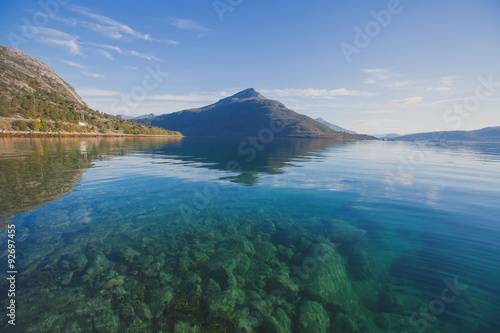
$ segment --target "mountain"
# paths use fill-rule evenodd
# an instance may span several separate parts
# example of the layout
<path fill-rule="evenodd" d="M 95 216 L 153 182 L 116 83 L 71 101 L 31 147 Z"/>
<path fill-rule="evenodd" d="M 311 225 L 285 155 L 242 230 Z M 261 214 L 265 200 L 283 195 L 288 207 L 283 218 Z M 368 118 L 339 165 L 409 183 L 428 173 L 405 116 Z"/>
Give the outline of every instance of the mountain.
<path fill-rule="evenodd" d="M 152 118 L 158 116 L 152 113 L 149 114 L 147 114 L 135 117 L 136 118 Z"/>
<path fill-rule="evenodd" d="M 378 134 L 372 135 L 375 137 L 381 139 L 394 139 L 402 136 L 401 134 L 393 133 L 386 133 L 384 134 Z"/>
<path fill-rule="evenodd" d="M 73 88 L 56 74 L 50 67 L 18 50 L 0 45 L 0 131 L 15 132 L 19 131 L 28 132 L 67 132 L 113 134 L 160 134 L 164 135 L 177 134 L 166 130 L 128 121 L 90 109 Z"/>
<path fill-rule="evenodd" d="M 149 114 L 147 114 L 135 117 L 134 116 L 124 115 L 116 115 L 116 117 L 122 119 L 126 120 L 130 120 L 144 118 L 151 118 L 156 116 L 155 114 L 151 113 Z"/>
<path fill-rule="evenodd" d="M 133 119 L 137 117 L 126 115 L 116 115 L 117 118 L 127 120 L 131 120 Z"/>
<path fill-rule="evenodd" d="M 338 132 L 345 132 L 351 134 L 357 134 L 356 132 L 348 130 L 336 125 L 332 124 L 328 122 L 322 118 L 316 118 L 315 120 L 321 123 Z"/>
<path fill-rule="evenodd" d="M 268 99 L 250 87 L 234 95 L 220 100 L 216 103 L 201 108 L 191 109 L 149 118 L 133 119 L 139 122 L 180 132 L 187 136 L 236 137 L 244 137 L 261 135 L 266 138 L 270 136 L 285 137 L 331 138 L 340 139 L 375 139 L 370 137 L 337 132 L 307 116 L 299 114 L 289 109 L 280 102 Z"/>
<path fill-rule="evenodd" d="M 413 141 L 425 141 L 429 140 L 434 141 L 462 141 L 485 142 L 500 142 L 500 126 L 495 127 L 490 127 L 477 130 L 469 131 L 446 131 L 434 132 L 420 133 L 402 136 L 396 138 L 396 140 Z"/>

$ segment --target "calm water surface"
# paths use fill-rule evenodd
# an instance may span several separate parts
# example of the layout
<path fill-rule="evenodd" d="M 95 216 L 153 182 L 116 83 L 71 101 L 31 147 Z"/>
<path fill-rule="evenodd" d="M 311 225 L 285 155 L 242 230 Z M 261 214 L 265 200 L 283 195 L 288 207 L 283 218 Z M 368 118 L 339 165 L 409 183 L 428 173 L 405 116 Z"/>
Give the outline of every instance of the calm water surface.
<path fill-rule="evenodd" d="M 9 224 L 16 226 L 16 326 L 7 325 L 8 285 L 4 277 L 0 285 L 1 331 L 39 332 L 500 332 L 500 220 L 500 145 L 494 144 L 367 142 L 342 143 L 326 140 L 277 140 L 254 153 L 238 154 L 238 141 L 176 139 L 30 139 L 0 138 L 0 211 L 2 254 L 0 261 L 1 276 L 7 276 L 7 245 Z"/>

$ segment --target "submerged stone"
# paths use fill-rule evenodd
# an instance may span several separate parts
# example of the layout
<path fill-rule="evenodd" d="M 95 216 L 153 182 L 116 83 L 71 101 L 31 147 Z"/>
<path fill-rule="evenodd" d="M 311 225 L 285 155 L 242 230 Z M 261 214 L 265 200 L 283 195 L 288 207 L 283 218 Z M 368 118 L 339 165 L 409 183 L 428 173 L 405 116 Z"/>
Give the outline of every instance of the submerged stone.
<path fill-rule="evenodd" d="M 326 333 L 330 325 L 328 314 L 320 303 L 313 301 L 306 301 L 301 304 L 299 308 L 298 316 L 297 321 L 297 329 L 298 333 Z"/>
<path fill-rule="evenodd" d="M 358 299 L 357 295 L 354 291 L 346 272 L 343 260 L 334 247 L 328 244 L 322 244 L 312 247 L 307 256 L 303 260 L 301 276 L 302 276 L 300 288 L 303 293 L 310 299 L 318 301 L 324 304 L 332 304 L 340 306 L 343 310 L 349 313 L 355 313 L 359 311 Z"/>
<path fill-rule="evenodd" d="M 147 297 L 147 300 L 152 312 L 153 316 L 157 318 L 161 316 L 168 305 L 173 298 L 175 294 L 173 288 L 169 286 L 162 287 L 151 290 Z"/>
<path fill-rule="evenodd" d="M 174 333 L 200 333 L 201 331 L 200 327 L 197 325 L 191 325 L 187 323 L 180 321 L 176 323 L 174 327 Z"/>

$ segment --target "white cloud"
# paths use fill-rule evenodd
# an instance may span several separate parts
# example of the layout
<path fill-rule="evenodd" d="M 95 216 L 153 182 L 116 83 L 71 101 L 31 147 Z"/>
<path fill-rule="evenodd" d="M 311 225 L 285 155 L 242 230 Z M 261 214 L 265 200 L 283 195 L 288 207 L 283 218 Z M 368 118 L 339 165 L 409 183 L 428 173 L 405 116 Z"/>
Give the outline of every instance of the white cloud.
<path fill-rule="evenodd" d="M 400 100 L 394 100 L 390 102 L 389 103 L 389 104 L 394 105 L 405 106 L 413 104 L 420 102 L 423 98 L 420 96 L 414 96 L 409 98 Z"/>
<path fill-rule="evenodd" d="M 22 31 L 28 31 L 33 35 L 35 40 L 44 44 L 61 46 L 67 48 L 71 54 L 79 55 L 83 55 L 80 44 L 78 41 L 78 36 L 69 34 L 61 31 L 49 28 L 43 27 L 38 27 L 34 28 L 27 26 L 21 26 Z"/>
<path fill-rule="evenodd" d="M 111 54 L 107 51 L 102 49 L 98 49 L 97 52 L 104 57 L 111 60 L 115 60 L 114 59 Z"/>
<path fill-rule="evenodd" d="M 68 5 L 67 7 L 74 12 L 93 20 L 94 21 L 87 21 L 73 18 L 69 19 L 54 16 L 55 19 L 67 24 L 71 24 L 74 26 L 79 25 L 96 32 L 108 38 L 120 40 L 125 38 L 134 39 L 138 39 L 174 45 L 181 44 L 177 41 L 166 39 L 154 39 L 148 34 L 140 33 L 129 26 L 103 15 L 93 13 L 88 9 L 80 6 Z"/>
<path fill-rule="evenodd" d="M 160 61 L 160 59 L 155 56 L 145 54 L 138 52 L 134 50 L 129 50 L 131 51 L 126 51 L 127 54 L 130 54 L 139 57 L 149 60 L 155 60 Z"/>
<path fill-rule="evenodd" d="M 212 32 L 212 30 L 207 28 L 196 22 L 192 20 L 188 19 L 175 18 L 171 18 L 167 20 L 167 23 L 179 29 L 185 30 L 196 31 L 200 33 L 200 37 L 208 33 Z"/>
<path fill-rule="evenodd" d="M 175 45 L 179 45 L 180 43 L 180 42 L 172 40 L 166 39 L 155 39 L 154 41 L 166 44 Z"/>
<path fill-rule="evenodd" d="M 369 75 L 369 76 L 365 81 L 366 84 L 374 85 L 391 88 L 400 88 L 408 85 L 412 82 L 405 79 L 404 75 L 391 72 L 389 69 L 379 68 L 373 69 L 362 69 L 363 72 Z"/>
<path fill-rule="evenodd" d="M 87 22 L 83 24 L 93 30 L 102 34 L 107 37 L 120 39 L 125 35 L 132 38 L 146 40 L 152 40 L 149 34 L 144 34 L 136 31 L 127 25 L 119 22 L 108 17 L 90 12 L 88 9 L 79 6 L 71 5 L 66 6 L 74 12 L 75 12 L 94 20 L 99 23 L 91 23 Z"/>
<path fill-rule="evenodd" d="M 35 15 L 48 18 L 52 20 L 58 21 L 71 26 L 74 27 L 77 25 L 78 21 L 77 19 L 73 18 L 63 18 L 56 15 L 49 15 L 45 13 L 41 12 L 37 12 Z"/>
<path fill-rule="evenodd" d="M 83 65 L 70 61 L 63 61 L 68 65 L 82 69 L 86 68 Z"/>
<path fill-rule="evenodd" d="M 90 77 L 95 78 L 104 78 L 104 75 L 99 74 L 95 73 L 93 73 L 82 71 L 82 75 L 83 74 Z"/>
<path fill-rule="evenodd" d="M 101 53 L 103 51 L 107 53 L 111 58 L 112 60 L 112 56 L 107 51 L 103 50 L 102 49 L 106 49 L 111 50 L 119 54 L 124 55 L 131 55 L 149 60 L 154 60 L 161 61 L 160 59 L 155 56 L 138 52 L 139 51 L 131 50 L 126 50 L 122 49 L 119 47 L 110 45 L 102 44 L 90 44 L 100 48 L 102 48 L 101 49 Z"/>

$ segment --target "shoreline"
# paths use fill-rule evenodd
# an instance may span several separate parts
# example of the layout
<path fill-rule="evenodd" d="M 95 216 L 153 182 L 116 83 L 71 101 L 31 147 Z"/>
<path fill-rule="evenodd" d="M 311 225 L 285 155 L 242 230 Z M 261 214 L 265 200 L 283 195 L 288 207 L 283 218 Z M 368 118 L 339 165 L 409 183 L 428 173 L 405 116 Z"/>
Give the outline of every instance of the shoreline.
<path fill-rule="evenodd" d="M 0 137 L 172 137 L 181 138 L 185 136 L 181 135 L 172 135 L 150 134 L 136 134 L 114 133 L 106 133 L 84 132 L 52 132 L 30 131 L 18 131 L 0 130 Z"/>

